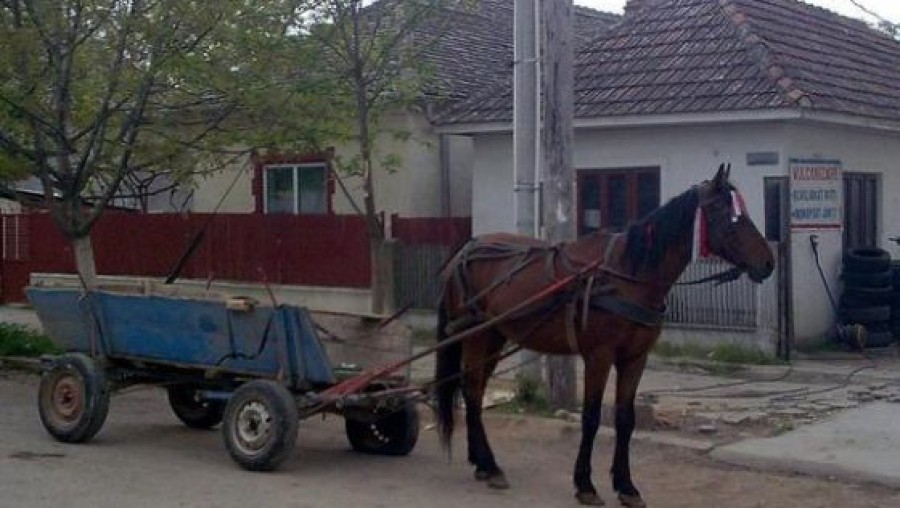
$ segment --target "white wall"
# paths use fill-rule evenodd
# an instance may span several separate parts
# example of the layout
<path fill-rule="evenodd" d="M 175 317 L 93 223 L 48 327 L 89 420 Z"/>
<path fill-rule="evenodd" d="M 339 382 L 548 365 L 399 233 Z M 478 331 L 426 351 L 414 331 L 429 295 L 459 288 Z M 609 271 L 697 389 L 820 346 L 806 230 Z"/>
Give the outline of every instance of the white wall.
<path fill-rule="evenodd" d="M 854 128 L 803 124 L 791 129 L 787 149 L 793 157 L 833 159 L 841 160 L 845 172 L 869 172 L 880 174 L 879 219 L 878 230 L 879 246 L 888 250 L 894 258 L 900 256 L 897 245 L 887 241 L 887 237 L 900 235 L 900 223 L 896 220 L 900 213 L 900 136 Z M 797 343 L 817 342 L 831 333 L 834 322 L 834 314 L 820 275 L 815 265 L 813 252 L 809 240 L 810 232 L 797 232 L 792 235 L 792 241 L 794 326 Z M 820 260 L 833 295 L 837 298 L 841 291 L 840 277 L 842 245 L 842 233 L 838 231 L 816 231 L 820 244 Z"/>
<path fill-rule="evenodd" d="M 720 162 L 732 163 L 732 182 L 744 193 L 751 216 L 762 229 L 763 211 L 763 176 L 787 175 L 784 165 L 746 167 L 746 153 L 756 151 L 784 152 L 785 125 L 778 123 L 759 123 L 737 126 L 675 127 L 580 131 L 576 133 L 574 161 L 576 169 L 592 169 L 646 166 L 659 166 L 661 171 L 661 192 L 663 202 L 679 194 L 695 184 L 712 177 Z M 513 200 L 512 138 L 508 133 L 476 136 L 473 184 L 473 230 L 475 234 L 497 231 L 515 231 Z"/>
<path fill-rule="evenodd" d="M 900 136 L 853 128 L 817 126 L 807 123 L 770 121 L 727 125 L 659 127 L 581 130 L 576 133 L 574 161 L 577 169 L 591 169 L 645 166 L 659 166 L 661 171 L 661 192 L 663 202 L 712 175 L 721 162 L 732 163 L 732 182 L 743 192 L 752 220 L 764 231 L 764 176 L 788 176 L 789 158 L 822 158 L 842 160 L 845 171 L 875 172 L 882 175 L 881 222 L 879 232 L 880 244 L 895 256 L 900 256 L 900 248 L 886 241 L 888 236 L 900 236 L 900 187 Z M 512 137 L 508 134 L 476 135 L 473 186 L 473 233 L 480 234 L 496 231 L 515 231 L 513 199 Z M 815 264 L 809 241 L 809 232 L 792 234 L 792 278 L 795 340 L 800 344 L 821 340 L 831 332 L 834 322 L 834 314 Z M 839 273 L 842 245 L 841 232 L 818 232 L 821 262 L 832 290 L 839 295 Z M 746 159 L 747 152 L 778 152 L 779 164 L 768 166 L 747 166 Z"/>
<path fill-rule="evenodd" d="M 375 172 L 375 186 L 376 208 L 389 214 L 396 213 L 403 217 L 442 217 L 445 187 L 442 182 L 439 138 L 422 114 L 415 112 L 404 112 L 390 115 L 384 118 L 381 128 L 385 132 L 377 136 L 378 158 L 391 154 L 400 158 L 400 167 L 394 172 L 388 172 L 379 166 Z M 452 169 L 448 193 L 451 216 L 468 216 L 471 203 L 471 170 L 472 144 L 471 139 L 455 136 L 451 138 L 449 161 Z M 339 189 L 334 196 L 335 212 L 341 214 L 355 213 L 349 201 Z M 362 180 L 358 178 L 346 178 L 344 182 L 358 203 L 362 203 Z M 336 146 L 337 157 L 352 158 L 357 150 L 353 143 Z M 410 134 L 409 139 L 398 139 L 391 132 L 404 132 Z"/>
<path fill-rule="evenodd" d="M 442 178 L 439 139 L 423 115 L 416 112 L 399 112 L 385 117 L 381 126 L 383 133 L 376 138 L 377 160 L 391 154 L 400 158 L 400 167 L 394 172 L 387 172 L 377 163 L 375 171 L 376 208 L 389 214 L 398 213 L 404 217 L 442 217 L 445 199 L 451 216 L 469 216 L 471 212 L 471 172 L 473 151 L 471 138 L 463 136 L 449 136 L 449 178 Z M 198 212 L 211 212 L 236 177 L 238 181 L 221 206 L 221 213 L 249 213 L 255 210 L 255 200 L 252 191 L 253 168 L 246 157 L 215 174 L 196 180 L 191 210 Z M 336 214 L 356 214 L 351 202 L 337 185 L 332 202 Z M 362 207 L 362 179 L 355 177 L 346 177 L 343 182 L 355 201 Z M 336 158 L 347 162 L 358 154 L 356 143 L 346 143 L 335 146 Z M 408 139 L 397 138 L 395 131 L 411 134 Z"/>
<path fill-rule="evenodd" d="M 221 170 L 213 174 L 197 178 L 194 184 L 191 208 L 192 212 L 203 213 L 213 212 L 220 200 L 224 200 L 218 211 L 222 213 L 252 213 L 255 209 L 255 199 L 252 192 L 253 167 L 249 160 L 249 156 L 244 156 L 228 165 Z M 237 181 L 229 192 L 228 190 L 235 178 Z"/>

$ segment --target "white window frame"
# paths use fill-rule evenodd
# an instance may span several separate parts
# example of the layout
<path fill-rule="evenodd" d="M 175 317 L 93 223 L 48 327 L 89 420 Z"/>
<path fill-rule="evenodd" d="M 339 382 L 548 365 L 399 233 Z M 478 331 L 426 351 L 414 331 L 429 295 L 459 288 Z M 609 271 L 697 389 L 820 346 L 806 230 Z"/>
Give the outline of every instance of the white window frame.
<path fill-rule="evenodd" d="M 326 175 L 322 191 L 326 202 L 325 211 L 321 214 L 327 214 L 329 209 L 328 202 L 327 163 L 323 162 L 308 162 L 304 163 L 281 163 L 267 164 L 263 166 L 263 212 L 270 215 L 269 206 L 269 170 L 288 168 L 292 169 L 293 194 L 291 214 L 296 215 L 300 215 L 298 198 L 300 190 L 298 172 L 304 169 L 321 169 Z M 321 215 L 307 213 L 306 215 Z"/>

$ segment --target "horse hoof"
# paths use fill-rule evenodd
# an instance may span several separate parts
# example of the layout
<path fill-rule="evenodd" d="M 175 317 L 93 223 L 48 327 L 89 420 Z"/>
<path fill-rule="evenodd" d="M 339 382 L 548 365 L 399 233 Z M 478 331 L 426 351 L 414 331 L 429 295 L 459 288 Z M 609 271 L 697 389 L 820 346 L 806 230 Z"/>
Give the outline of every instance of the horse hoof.
<path fill-rule="evenodd" d="M 476 469 L 473 477 L 478 481 L 485 481 L 489 487 L 495 489 L 508 489 L 509 485 L 504 473 L 501 470 L 493 471 L 480 470 Z"/>
<path fill-rule="evenodd" d="M 584 505 L 593 506 L 602 506 L 606 504 L 599 495 L 595 492 L 576 492 L 576 498 L 580 504 Z"/>
<path fill-rule="evenodd" d="M 497 473 L 490 476 L 487 480 L 487 484 L 489 488 L 500 490 L 504 490 L 509 488 L 509 484 L 504 474 L 502 473 Z"/>
<path fill-rule="evenodd" d="M 619 500 L 622 505 L 631 508 L 645 508 L 647 505 L 639 495 L 631 495 L 619 494 L 618 497 Z"/>

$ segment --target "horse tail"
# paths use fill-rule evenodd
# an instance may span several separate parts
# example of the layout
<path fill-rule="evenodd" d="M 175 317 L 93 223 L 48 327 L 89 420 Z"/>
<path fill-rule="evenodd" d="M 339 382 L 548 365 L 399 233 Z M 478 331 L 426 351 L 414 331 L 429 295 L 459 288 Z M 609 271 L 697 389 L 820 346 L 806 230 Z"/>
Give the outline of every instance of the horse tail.
<path fill-rule="evenodd" d="M 462 343 L 458 341 L 438 348 L 436 352 L 436 364 L 434 382 L 434 393 L 436 400 L 435 414 L 438 432 L 445 450 L 449 453 L 455 424 L 455 407 L 461 384 L 462 354 Z M 438 305 L 437 339 L 439 344 L 448 338 L 447 331 L 448 317 L 446 307 L 446 302 L 442 299 Z"/>

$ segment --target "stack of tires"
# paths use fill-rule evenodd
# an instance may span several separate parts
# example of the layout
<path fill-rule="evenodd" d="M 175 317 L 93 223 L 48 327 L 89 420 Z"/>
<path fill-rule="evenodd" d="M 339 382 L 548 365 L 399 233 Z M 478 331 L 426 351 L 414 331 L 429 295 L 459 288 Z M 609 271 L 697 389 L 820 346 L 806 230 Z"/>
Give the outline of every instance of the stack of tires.
<path fill-rule="evenodd" d="M 878 248 L 855 248 L 845 251 L 843 258 L 842 278 L 844 283 L 844 290 L 840 302 L 840 317 L 844 325 L 863 325 L 866 330 L 864 347 L 873 348 L 889 346 L 893 341 L 891 312 L 894 292 L 893 285 L 894 281 L 889 252 Z"/>
<path fill-rule="evenodd" d="M 900 261 L 891 261 L 892 285 L 893 291 L 891 299 L 891 312 L 890 329 L 895 340 L 900 340 Z"/>

